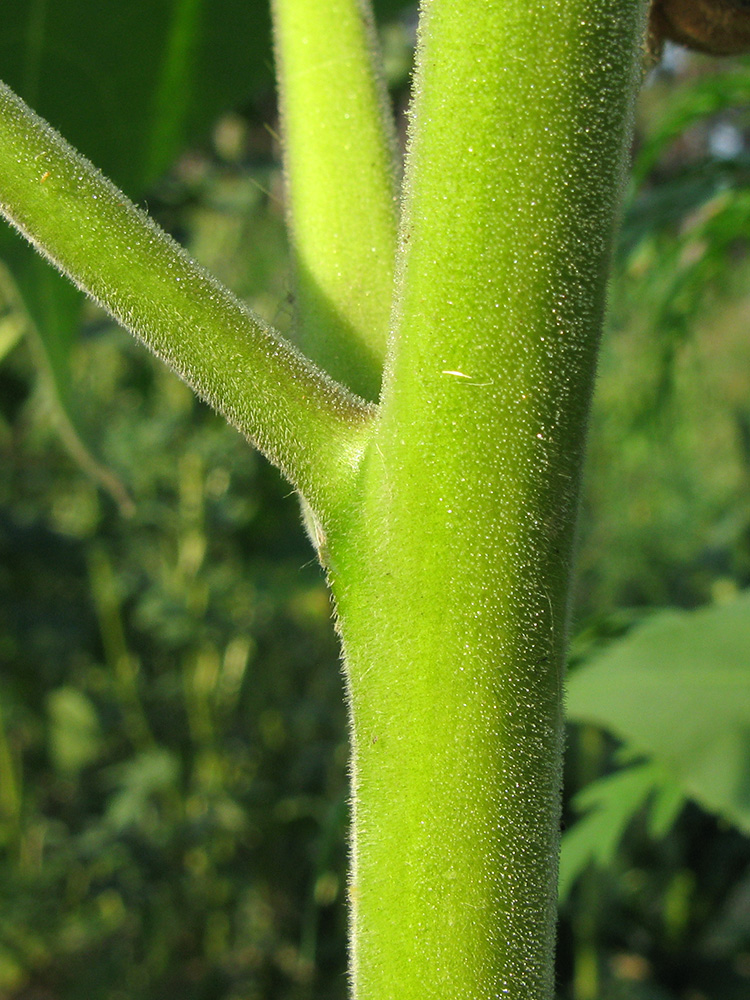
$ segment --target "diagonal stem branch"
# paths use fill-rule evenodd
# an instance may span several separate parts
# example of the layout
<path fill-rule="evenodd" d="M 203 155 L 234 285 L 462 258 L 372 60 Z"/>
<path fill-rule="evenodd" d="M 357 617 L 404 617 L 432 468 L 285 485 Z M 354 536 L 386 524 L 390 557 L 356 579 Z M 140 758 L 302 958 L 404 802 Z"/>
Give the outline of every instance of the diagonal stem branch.
<path fill-rule="evenodd" d="M 5 85 L 0 83 L 0 212 L 62 271 L 139 338 L 267 455 L 302 493 L 323 520 L 342 497 L 368 436 L 373 409 L 319 370 L 264 323 L 193 260 L 144 213 L 134 205 Z"/>

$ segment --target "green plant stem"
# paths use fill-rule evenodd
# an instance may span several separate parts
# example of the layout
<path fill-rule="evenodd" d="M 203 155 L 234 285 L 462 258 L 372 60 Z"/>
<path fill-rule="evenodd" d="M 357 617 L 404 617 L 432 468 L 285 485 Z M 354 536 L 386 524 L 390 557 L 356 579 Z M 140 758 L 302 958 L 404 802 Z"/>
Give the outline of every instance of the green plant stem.
<path fill-rule="evenodd" d="M 375 50 L 376 42 L 368 0 L 273 0 L 277 71 L 283 126 L 289 224 L 295 257 L 297 313 L 300 339 L 305 351 L 334 377 L 367 398 L 378 399 L 391 310 L 397 223 L 395 131 Z"/>
<path fill-rule="evenodd" d="M 562 692 L 570 569 L 585 432 L 599 340 L 612 238 L 629 145 L 632 101 L 639 81 L 644 11 L 642 0 L 561 0 L 532 6 L 520 0 L 429 0 L 423 3 L 393 337 L 379 422 L 362 468 L 361 507 L 329 535 L 329 565 L 346 655 L 353 731 L 352 970 L 355 1000 L 548 1000 L 552 996 L 562 739 Z"/>
<path fill-rule="evenodd" d="M 369 433 L 372 409 L 313 366 L 201 268 L 159 228 L 4 85 L 0 85 L 0 211 L 60 269 L 134 333 L 282 469 L 324 520 L 345 492 Z"/>

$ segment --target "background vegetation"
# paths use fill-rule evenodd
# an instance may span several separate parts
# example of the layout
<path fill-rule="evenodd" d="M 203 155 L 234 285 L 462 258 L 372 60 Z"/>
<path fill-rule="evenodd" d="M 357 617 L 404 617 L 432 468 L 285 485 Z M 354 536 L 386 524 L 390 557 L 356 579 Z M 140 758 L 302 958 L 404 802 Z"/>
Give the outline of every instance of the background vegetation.
<path fill-rule="evenodd" d="M 337 649 L 322 578 L 303 531 L 295 496 L 244 442 L 90 304 L 84 309 L 4 235 L 0 287 L 0 997 L 18 1000 L 118 1000 L 178 996 L 191 1000 L 332 1000 L 345 997 L 346 731 Z M 750 722 L 737 745 L 722 747 L 728 719 L 708 703 L 699 714 L 719 749 L 703 781 L 679 777 L 666 753 L 640 743 L 626 722 L 600 726 L 584 685 L 585 669 L 661 622 L 661 608 L 743 609 L 741 594 L 750 582 L 750 62 L 713 62 L 671 50 L 642 93 L 633 174 L 615 272 L 591 436 L 575 605 L 558 993 L 567 1000 L 739 1000 L 750 995 L 750 796 Z M 50 44 L 76 22 L 31 23 L 43 5 L 11 5 L 0 73 L 152 211 L 193 253 L 277 326 L 289 330 L 292 310 L 264 6 L 226 1 L 209 31 L 192 4 L 155 4 L 149 31 L 133 35 L 88 15 L 82 72 L 60 76 L 71 49 Z M 395 105 L 404 108 L 415 13 L 381 5 L 381 33 Z M 749 647 L 694 640 L 683 656 L 668 636 L 664 657 L 713 678 L 728 664 L 748 691 Z M 635 672 L 629 689 L 639 708 L 680 704 L 681 676 L 655 694 Z M 140 66 L 141 86 L 120 118 L 112 80 Z M 104 43 L 96 31 L 109 33 L 110 79 L 96 62 Z M 106 98 L 83 105 L 80 91 L 88 78 Z M 154 58 L 129 62 L 121 37 L 134 52 L 148 44 Z M 729 770 L 737 779 L 723 798 L 710 796 Z M 684 711 L 674 726 L 690 733 L 695 720 Z M 650 663 L 636 648 L 626 669 Z"/>

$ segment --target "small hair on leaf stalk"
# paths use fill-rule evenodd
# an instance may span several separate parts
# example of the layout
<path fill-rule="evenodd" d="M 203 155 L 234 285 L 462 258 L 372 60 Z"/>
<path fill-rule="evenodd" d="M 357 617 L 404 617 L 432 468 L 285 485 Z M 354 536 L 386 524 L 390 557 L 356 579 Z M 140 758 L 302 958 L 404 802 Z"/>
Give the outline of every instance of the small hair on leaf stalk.
<path fill-rule="evenodd" d="M 648 51 L 651 62 L 656 62 L 660 56 L 664 42 L 668 40 L 698 51 L 714 55 L 733 55 L 750 52 L 750 0 L 652 0 L 648 36 Z"/>
<path fill-rule="evenodd" d="M 324 569 L 327 567 L 328 555 L 326 534 L 318 517 L 304 498 L 300 496 L 302 520 L 306 532 L 315 549 L 319 562 Z"/>

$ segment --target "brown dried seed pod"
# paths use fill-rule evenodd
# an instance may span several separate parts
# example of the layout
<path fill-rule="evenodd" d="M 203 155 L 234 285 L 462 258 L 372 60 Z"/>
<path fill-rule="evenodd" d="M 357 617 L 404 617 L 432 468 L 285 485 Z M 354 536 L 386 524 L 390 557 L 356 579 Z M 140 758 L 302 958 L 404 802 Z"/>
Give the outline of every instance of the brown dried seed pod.
<path fill-rule="evenodd" d="M 652 55 L 658 55 L 665 40 L 670 40 L 696 50 L 716 55 L 731 55 L 750 51 L 750 0 L 653 0 L 650 15 L 648 48 Z"/>

